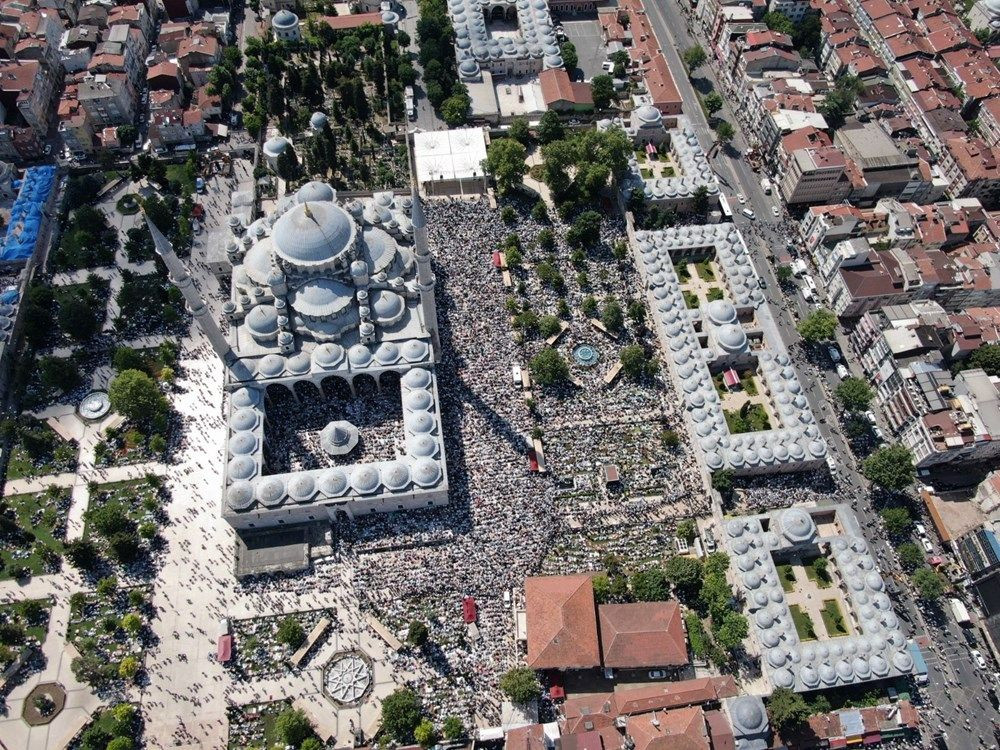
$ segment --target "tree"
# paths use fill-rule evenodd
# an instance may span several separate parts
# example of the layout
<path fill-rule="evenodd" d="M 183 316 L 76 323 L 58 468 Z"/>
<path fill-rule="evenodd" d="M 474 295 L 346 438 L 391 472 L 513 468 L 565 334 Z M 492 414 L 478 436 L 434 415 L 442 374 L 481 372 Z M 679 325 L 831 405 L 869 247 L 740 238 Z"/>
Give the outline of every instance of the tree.
<path fill-rule="evenodd" d="M 666 578 L 676 589 L 688 593 L 696 592 L 701 581 L 702 571 L 702 564 L 699 559 L 685 556 L 676 555 L 671 557 L 665 562 L 663 570 Z M 677 536 L 681 536 L 679 528 Z"/>
<path fill-rule="evenodd" d="M 127 736 L 119 736 L 112 739 L 106 746 L 106 750 L 133 750 L 134 746 L 133 740 Z"/>
<path fill-rule="evenodd" d="M 569 377 L 569 367 L 564 357 L 556 350 L 552 348 L 545 348 L 530 361 L 529 368 L 534 379 L 543 386 L 556 384 L 566 381 Z"/>
<path fill-rule="evenodd" d="M 727 494 L 733 490 L 735 474 L 730 470 L 724 469 L 716 471 L 712 474 L 711 482 L 712 488 L 723 494 Z"/>
<path fill-rule="evenodd" d="M 122 415 L 139 423 L 149 422 L 158 415 L 165 414 L 167 409 L 167 402 L 154 381 L 145 372 L 129 369 L 118 374 L 111 383 L 108 392 L 112 407 Z"/>
<path fill-rule="evenodd" d="M 708 188 L 704 185 L 699 185 L 695 190 L 692 196 L 692 209 L 693 213 L 699 216 L 704 216 L 708 213 L 709 199 Z"/>
<path fill-rule="evenodd" d="M 557 112 L 551 109 L 547 109 L 540 119 L 537 133 L 539 140 L 543 145 L 560 140 L 564 137 L 564 128 Z"/>
<path fill-rule="evenodd" d="M 501 677 L 499 687 L 515 704 L 524 704 L 538 697 L 541 691 L 541 687 L 533 670 L 525 666 L 512 668 Z"/>
<path fill-rule="evenodd" d="M 520 184 L 528 169 L 526 161 L 527 153 L 523 144 L 512 138 L 499 138 L 491 143 L 483 166 L 485 170 L 492 174 L 496 179 L 498 191 L 503 194 Z"/>
<path fill-rule="evenodd" d="M 690 543 L 693 541 L 697 533 L 697 527 L 695 521 L 692 519 L 685 519 L 678 523 L 675 532 L 676 536 Z"/>
<path fill-rule="evenodd" d="M 407 643 L 417 648 L 422 648 L 428 639 L 429 633 L 427 625 L 421 621 L 414 620 L 409 623 L 407 634 Z"/>
<path fill-rule="evenodd" d="M 463 124 L 467 121 L 471 107 L 471 100 L 467 93 L 459 92 L 449 97 L 443 101 L 440 108 L 442 117 L 449 126 L 453 128 L 457 127 Z"/>
<path fill-rule="evenodd" d="M 968 360 L 968 366 L 974 368 L 982 368 L 989 376 L 1000 376 L 1000 345 L 992 344 L 984 344 L 973 351 Z"/>
<path fill-rule="evenodd" d="M 124 505 L 116 500 L 110 500 L 99 504 L 95 503 L 86 511 L 86 519 L 102 536 L 109 538 L 115 534 L 131 530 L 134 526 Z"/>
<path fill-rule="evenodd" d="M 424 748 L 428 748 L 434 745 L 437 740 L 437 732 L 432 722 L 428 718 L 423 718 L 414 730 L 414 737 L 417 744 Z"/>
<path fill-rule="evenodd" d="M 815 343 L 832 339 L 837 327 L 837 316 L 827 308 L 819 308 L 808 315 L 798 324 L 798 331 L 804 340 L 811 343 Z"/>
<path fill-rule="evenodd" d="M 862 463 L 862 473 L 872 482 L 888 490 L 903 490 L 911 484 L 916 476 L 911 452 L 900 443 L 881 447 L 866 458 Z"/>
<path fill-rule="evenodd" d="M 507 137 L 514 139 L 526 147 L 530 144 L 531 136 L 528 120 L 524 117 L 516 117 L 511 123 L 508 129 Z"/>
<path fill-rule="evenodd" d="M 605 74 L 594 76 L 591 82 L 591 91 L 596 109 L 601 110 L 606 109 L 614 98 L 615 94 L 613 81 L 611 76 Z"/>
<path fill-rule="evenodd" d="M 768 29 L 774 31 L 791 36 L 795 33 L 795 25 L 789 17 L 781 12 L 776 11 L 766 13 L 763 18 L 763 22 L 767 25 Z"/>
<path fill-rule="evenodd" d="M 917 545 L 911 542 L 906 542 L 897 546 L 897 553 L 901 564 L 903 568 L 909 571 L 913 571 L 925 564 L 925 556 L 923 550 Z"/>
<path fill-rule="evenodd" d="M 646 368 L 646 355 L 641 345 L 633 344 L 623 348 L 620 354 L 620 360 L 622 364 L 622 371 L 629 377 L 633 379 L 640 379 L 645 372 Z"/>
<path fill-rule="evenodd" d="M 104 660 L 93 654 L 87 653 L 75 658 L 71 663 L 71 670 L 77 680 L 84 683 L 95 687 L 104 684 L 107 680 L 106 664 Z"/>
<path fill-rule="evenodd" d="M 592 582 L 595 601 L 598 605 L 605 604 L 610 602 L 611 584 L 609 577 L 604 574 L 593 575 Z"/>
<path fill-rule="evenodd" d="M 794 275 L 792 268 L 788 265 L 778 265 L 776 269 L 776 276 L 779 283 L 783 285 L 790 282 Z"/>
<path fill-rule="evenodd" d="M 141 545 L 135 530 L 130 528 L 113 534 L 108 537 L 108 544 L 110 552 L 115 559 L 124 564 L 128 564 L 136 560 L 141 550 Z"/>
<path fill-rule="evenodd" d="M 109 576 L 101 579 L 96 586 L 96 591 L 99 596 L 104 599 L 109 599 L 114 596 L 118 589 L 118 580 L 113 576 Z"/>
<path fill-rule="evenodd" d="M 279 155 L 276 161 L 276 172 L 278 176 L 287 181 L 293 180 L 299 177 L 301 170 L 298 158 L 293 147 L 289 143 Z"/>
<path fill-rule="evenodd" d="M 669 586 L 663 569 L 656 567 L 634 573 L 630 578 L 630 586 L 633 594 L 638 601 L 649 602 L 666 600 L 669 596 Z"/>
<path fill-rule="evenodd" d="M 138 135 L 137 129 L 131 124 L 125 124 L 117 127 L 116 134 L 123 147 L 131 147 L 134 143 Z"/>
<path fill-rule="evenodd" d="M 278 735 L 284 742 L 295 747 L 300 746 L 303 741 L 312 735 L 314 730 L 310 721 L 302 710 L 289 707 L 280 713 L 275 722 L 275 728 Z"/>
<path fill-rule="evenodd" d="M 721 121 L 716 128 L 716 135 L 719 142 L 725 144 L 731 142 L 735 134 L 733 126 L 728 121 Z"/>
<path fill-rule="evenodd" d="M 382 703 L 381 717 L 383 729 L 390 738 L 401 744 L 411 743 L 414 739 L 414 731 L 421 720 L 421 705 L 417 696 L 411 689 L 401 688 L 389 694 Z"/>
<path fill-rule="evenodd" d="M 568 41 L 560 45 L 560 53 L 566 70 L 571 76 L 577 67 L 578 63 L 578 54 L 574 44 Z"/>
<path fill-rule="evenodd" d="M 718 627 L 713 627 L 713 631 L 717 644 L 727 651 L 731 651 L 741 646 L 748 634 L 748 623 L 746 618 L 740 613 L 733 611 L 728 611 Z"/>
<path fill-rule="evenodd" d="M 93 305 L 74 295 L 59 305 L 58 317 L 60 326 L 71 338 L 77 341 L 84 341 L 88 339 L 97 331 L 97 319 L 94 312 Z"/>
<path fill-rule="evenodd" d="M 276 635 L 276 640 L 292 649 L 296 649 L 302 644 L 305 639 L 305 632 L 300 622 L 292 616 L 288 616 L 283 619 L 279 625 Z"/>
<path fill-rule="evenodd" d="M 594 246 L 600 239 L 601 215 L 597 212 L 589 209 L 577 216 L 571 228 L 566 232 L 566 242 L 572 247 L 584 248 Z"/>
<path fill-rule="evenodd" d="M 131 655 L 128 655 L 122 658 L 118 666 L 118 673 L 120 678 L 127 680 L 133 680 L 139 672 L 140 664 L 137 658 Z"/>
<path fill-rule="evenodd" d="M 134 612 L 130 612 L 123 616 L 121 622 L 122 629 L 133 635 L 137 635 L 141 630 L 143 626 L 143 621 L 140 615 Z"/>
<path fill-rule="evenodd" d="M 546 338 L 556 335 L 562 330 L 562 324 L 560 320 L 557 316 L 549 315 L 545 315 L 540 318 L 538 324 L 538 328 L 541 335 Z"/>
<path fill-rule="evenodd" d="M 677 448 L 681 443 L 681 438 L 677 431 L 672 429 L 666 429 L 661 432 L 661 443 L 664 448 L 669 449 Z"/>
<path fill-rule="evenodd" d="M 38 361 L 39 377 L 43 386 L 65 393 L 77 387 L 82 381 L 82 376 L 75 362 L 71 359 L 48 355 L 43 357 Z"/>
<path fill-rule="evenodd" d="M 710 117 L 713 116 L 723 108 L 723 100 L 720 94 L 716 91 L 712 91 L 708 95 L 704 97 L 703 103 Z"/>
<path fill-rule="evenodd" d="M 143 370 L 145 366 L 145 361 L 141 353 L 136 350 L 129 347 L 117 347 L 114 352 L 112 362 L 114 369 L 120 372 L 127 369 L 138 370 Z"/>
<path fill-rule="evenodd" d="M 82 571 L 90 570 L 95 566 L 98 559 L 98 552 L 96 547 L 92 541 L 83 539 L 77 539 L 71 541 L 66 544 L 65 551 L 67 557 L 73 566 Z"/>
<path fill-rule="evenodd" d="M 617 333 L 621 331 L 624 323 L 624 315 L 621 307 L 615 298 L 606 298 L 601 313 L 601 322 L 607 329 L 613 333 Z"/>
<path fill-rule="evenodd" d="M 907 508 L 900 506 L 883 509 L 880 514 L 887 531 L 892 536 L 902 536 L 909 533 L 913 523 L 912 518 Z"/>
<path fill-rule="evenodd" d="M 944 592 L 944 583 L 937 571 L 929 567 L 923 567 L 916 570 L 912 575 L 912 581 L 920 598 L 932 601 L 939 599 Z"/>
<path fill-rule="evenodd" d="M 449 716 L 444 719 L 442 730 L 445 739 L 453 741 L 463 738 L 467 732 L 461 719 L 456 716 Z"/>
<path fill-rule="evenodd" d="M 848 411 L 858 412 L 866 410 L 874 396 L 874 392 L 864 380 L 856 377 L 848 377 L 843 380 L 834 391 L 834 395 Z"/>
<path fill-rule="evenodd" d="M 690 74 L 706 62 L 707 56 L 703 48 L 699 44 L 685 50 L 682 55 L 682 59 L 685 66 Z"/>
<path fill-rule="evenodd" d="M 810 708 L 801 695 L 787 688 L 776 688 L 769 699 L 767 708 L 770 719 L 771 726 L 779 730 L 786 729 L 802 724 L 811 714 Z"/>

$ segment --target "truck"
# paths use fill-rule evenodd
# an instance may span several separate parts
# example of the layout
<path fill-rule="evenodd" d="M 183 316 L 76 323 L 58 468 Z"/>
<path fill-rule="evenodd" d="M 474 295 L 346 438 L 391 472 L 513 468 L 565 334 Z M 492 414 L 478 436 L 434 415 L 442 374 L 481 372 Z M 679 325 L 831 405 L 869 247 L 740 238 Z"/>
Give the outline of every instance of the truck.
<path fill-rule="evenodd" d="M 907 642 L 908 651 L 914 663 L 913 670 L 914 679 L 918 685 L 924 685 L 928 684 L 928 669 L 919 646 L 912 639 Z"/>
<path fill-rule="evenodd" d="M 770 195 L 772 191 L 772 184 L 769 178 L 763 177 L 760 182 L 761 187 L 766 195 Z"/>
<path fill-rule="evenodd" d="M 949 599 L 949 604 L 953 615 L 957 623 L 963 627 L 971 625 L 971 619 L 967 608 L 962 601 L 953 597 Z"/>

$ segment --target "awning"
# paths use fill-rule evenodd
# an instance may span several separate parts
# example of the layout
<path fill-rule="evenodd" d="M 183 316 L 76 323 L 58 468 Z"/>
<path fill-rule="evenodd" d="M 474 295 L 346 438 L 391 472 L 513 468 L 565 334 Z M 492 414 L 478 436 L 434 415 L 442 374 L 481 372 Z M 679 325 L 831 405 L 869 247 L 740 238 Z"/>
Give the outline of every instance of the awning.
<path fill-rule="evenodd" d="M 646 150 L 647 154 L 651 155 L 657 153 L 656 147 L 651 143 L 647 143 L 646 146 Z"/>
<path fill-rule="evenodd" d="M 863 744 L 868 745 L 881 743 L 882 739 L 882 735 L 879 733 L 872 733 L 864 738 Z"/>
<path fill-rule="evenodd" d="M 537 472 L 539 468 L 538 461 L 534 450 L 530 449 L 528 452 L 529 467 L 532 472 Z"/>
<path fill-rule="evenodd" d="M 232 649 L 233 637 L 229 634 L 219 636 L 217 648 L 217 658 L 220 663 L 226 663 L 232 658 Z"/>
<path fill-rule="evenodd" d="M 565 698 L 565 689 L 560 686 L 552 686 L 549 690 L 549 696 L 551 700 L 561 699 Z"/>
<path fill-rule="evenodd" d="M 502 266 L 500 252 L 495 250 L 492 255 L 492 262 L 495 268 L 499 268 Z"/>
<path fill-rule="evenodd" d="M 724 384 L 728 387 L 734 387 L 739 384 L 740 380 L 738 373 L 733 369 L 729 369 L 724 372 L 723 376 Z"/>
<path fill-rule="evenodd" d="M 846 738 L 839 737 L 841 738 L 829 738 L 829 748 L 847 748 L 847 742 Z"/>
<path fill-rule="evenodd" d="M 477 606 L 473 597 L 469 596 L 465 596 L 462 603 L 463 613 L 463 618 L 465 623 L 470 624 L 475 622 L 477 618 Z"/>

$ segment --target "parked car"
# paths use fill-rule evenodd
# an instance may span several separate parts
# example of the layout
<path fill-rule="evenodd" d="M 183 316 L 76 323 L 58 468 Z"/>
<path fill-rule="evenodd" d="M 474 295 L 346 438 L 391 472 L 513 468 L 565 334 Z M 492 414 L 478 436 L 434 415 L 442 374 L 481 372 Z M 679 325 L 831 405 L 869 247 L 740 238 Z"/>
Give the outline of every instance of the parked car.
<path fill-rule="evenodd" d="M 666 672 L 663 670 L 652 670 L 648 673 L 650 679 L 655 679 L 657 680 L 666 678 Z"/>
<path fill-rule="evenodd" d="M 988 665 L 985 659 L 979 650 L 975 649 L 971 649 L 970 653 L 974 661 L 979 669 L 986 669 Z"/>
<path fill-rule="evenodd" d="M 601 64 L 602 69 L 607 73 L 611 73 L 614 68 L 614 64 L 610 61 L 606 61 Z"/>
<path fill-rule="evenodd" d="M 751 220 L 755 219 L 755 214 L 751 209 L 745 208 L 740 211 L 745 217 Z"/>
<path fill-rule="evenodd" d="M 921 537 L 921 543 L 925 551 L 929 554 L 933 553 L 934 551 L 933 545 L 931 544 L 930 540 L 925 537 Z"/>
<path fill-rule="evenodd" d="M 771 210 L 774 217 L 777 218 L 779 215 L 779 208 L 776 206 L 772 206 Z"/>
<path fill-rule="evenodd" d="M 870 424 L 874 425 L 878 424 L 876 418 L 873 412 L 869 410 L 864 413 L 865 418 L 869 421 Z"/>
<path fill-rule="evenodd" d="M 836 372 L 839 378 L 843 380 L 847 378 L 850 374 L 846 367 L 842 364 L 836 364 Z"/>
<path fill-rule="evenodd" d="M 738 201 L 741 205 L 745 205 L 747 201 L 746 197 L 741 193 L 740 193 L 736 196 Z"/>
<path fill-rule="evenodd" d="M 837 363 L 841 361 L 841 354 L 839 350 L 836 346 L 829 346 L 827 350 L 830 357 L 833 362 Z"/>

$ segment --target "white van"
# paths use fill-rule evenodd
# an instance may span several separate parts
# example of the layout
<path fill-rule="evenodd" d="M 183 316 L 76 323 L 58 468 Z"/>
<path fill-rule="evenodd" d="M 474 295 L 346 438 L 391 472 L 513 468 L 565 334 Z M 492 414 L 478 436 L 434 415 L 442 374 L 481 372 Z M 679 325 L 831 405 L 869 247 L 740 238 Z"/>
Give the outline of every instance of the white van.
<path fill-rule="evenodd" d="M 745 217 L 751 220 L 755 219 L 755 214 L 751 209 L 747 208 L 742 208 L 741 212 Z"/>
<path fill-rule="evenodd" d="M 846 367 L 842 364 L 836 364 L 836 372 L 838 376 L 841 380 L 848 378 L 850 374 Z"/>

